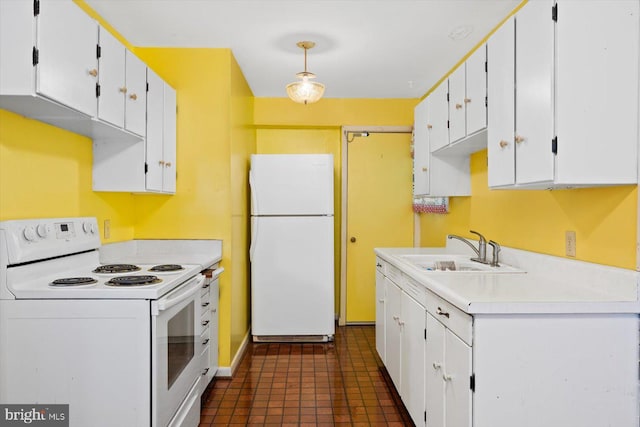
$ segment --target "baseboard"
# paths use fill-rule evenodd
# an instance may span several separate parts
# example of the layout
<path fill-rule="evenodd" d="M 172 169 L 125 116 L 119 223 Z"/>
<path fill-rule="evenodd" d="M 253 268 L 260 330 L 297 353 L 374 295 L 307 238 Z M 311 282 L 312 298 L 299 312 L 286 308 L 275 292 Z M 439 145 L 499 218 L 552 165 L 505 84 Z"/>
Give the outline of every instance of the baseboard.
<path fill-rule="evenodd" d="M 231 378 L 237 369 L 246 351 L 251 338 L 251 330 L 249 329 L 233 359 L 230 367 L 219 367 L 216 373 L 215 378 Z"/>

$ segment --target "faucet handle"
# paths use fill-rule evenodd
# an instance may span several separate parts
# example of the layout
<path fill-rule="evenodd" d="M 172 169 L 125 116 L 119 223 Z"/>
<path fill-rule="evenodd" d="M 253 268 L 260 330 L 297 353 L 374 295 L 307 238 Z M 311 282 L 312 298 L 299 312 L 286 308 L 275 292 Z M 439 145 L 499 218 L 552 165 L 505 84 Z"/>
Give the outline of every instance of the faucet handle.
<path fill-rule="evenodd" d="M 499 254 L 501 250 L 501 246 L 496 242 L 492 240 L 489 240 L 489 245 L 491 245 L 493 249 L 492 260 L 491 265 L 495 267 L 499 267 Z"/>
<path fill-rule="evenodd" d="M 475 234 L 479 236 L 479 241 L 482 243 L 486 243 L 486 240 L 484 236 L 478 232 L 473 230 L 468 230 L 471 232 L 469 233 Z"/>

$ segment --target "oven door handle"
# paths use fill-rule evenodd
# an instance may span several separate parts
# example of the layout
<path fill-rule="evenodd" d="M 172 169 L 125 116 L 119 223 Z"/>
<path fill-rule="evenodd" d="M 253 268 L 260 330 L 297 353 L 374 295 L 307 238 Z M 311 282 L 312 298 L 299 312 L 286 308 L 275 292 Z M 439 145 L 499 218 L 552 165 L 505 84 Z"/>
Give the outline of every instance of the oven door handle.
<path fill-rule="evenodd" d="M 174 295 L 170 294 L 165 298 L 158 300 L 158 310 L 161 311 L 168 309 L 185 300 L 192 296 L 200 290 L 205 279 L 205 275 L 199 275 L 195 280 L 194 284 L 182 291 Z"/>

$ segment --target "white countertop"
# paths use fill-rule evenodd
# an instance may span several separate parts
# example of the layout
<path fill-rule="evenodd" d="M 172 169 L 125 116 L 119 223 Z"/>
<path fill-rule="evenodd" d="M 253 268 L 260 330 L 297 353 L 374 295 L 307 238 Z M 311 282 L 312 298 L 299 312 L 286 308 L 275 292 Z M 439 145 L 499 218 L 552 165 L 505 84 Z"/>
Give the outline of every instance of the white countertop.
<path fill-rule="evenodd" d="M 162 263 L 173 264 L 195 264 L 200 265 L 201 269 L 206 269 L 221 261 L 222 257 L 222 240 L 195 239 L 140 239 L 107 244 L 100 246 L 100 263 L 158 264 Z"/>
<path fill-rule="evenodd" d="M 398 256 L 408 254 L 470 254 L 458 250 L 452 253 L 452 248 L 378 248 L 374 251 L 378 256 L 465 312 L 472 314 L 527 313 L 640 313 L 640 302 L 638 296 L 638 272 L 629 270 L 504 248 L 505 260 L 518 262 L 508 264 L 521 269 L 527 273 L 472 273 L 430 272 L 420 269 Z"/>

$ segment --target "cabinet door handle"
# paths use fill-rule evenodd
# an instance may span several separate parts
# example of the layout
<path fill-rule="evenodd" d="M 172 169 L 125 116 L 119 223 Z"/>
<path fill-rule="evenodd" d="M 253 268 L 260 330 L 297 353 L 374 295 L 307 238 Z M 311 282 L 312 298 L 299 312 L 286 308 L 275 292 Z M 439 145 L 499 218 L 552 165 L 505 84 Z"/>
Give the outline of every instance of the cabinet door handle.
<path fill-rule="evenodd" d="M 125 87 L 120 87 L 119 90 L 120 93 L 125 93 L 127 92 L 127 88 Z"/>
<path fill-rule="evenodd" d="M 163 160 L 159 160 L 158 162 L 160 166 L 163 166 L 165 162 Z"/>
<path fill-rule="evenodd" d="M 376 265 L 377 267 L 381 267 L 383 266 L 379 263 L 377 263 Z"/>
<path fill-rule="evenodd" d="M 401 327 L 402 326 L 406 323 L 404 321 L 400 320 L 399 319 L 398 323 Z"/>
<path fill-rule="evenodd" d="M 471 102 L 471 99 L 469 98 L 464 98 L 464 103 L 467 104 Z"/>
<path fill-rule="evenodd" d="M 504 148 L 508 146 L 510 144 L 507 141 L 503 140 L 502 139 L 499 143 L 500 148 Z"/>
<path fill-rule="evenodd" d="M 134 101 L 137 100 L 137 96 L 134 92 L 133 94 L 129 95 L 129 98 Z"/>
<path fill-rule="evenodd" d="M 515 142 L 519 144 L 520 143 L 524 142 L 526 138 L 522 136 L 518 135 L 516 135 L 515 140 Z"/>
<path fill-rule="evenodd" d="M 171 167 L 172 163 L 170 162 L 166 162 L 165 165 L 167 167 Z"/>
<path fill-rule="evenodd" d="M 430 124 L 428 124 L 427 127 L 427 129 L 431 130 L 433 126 Z"/>
<path fill-rule="evenodd" d="M 428 170 L 428 168 L 426 167 L 422 167 L 422 171 L 425 172 L 429 171 Z"/>
<path fill-rule="evenodd" d="M 212 308 L 212 313 L 216 313 L 217 311 L 217 310 L 215 307 L 213 310 Z"/>
<path fill-rule="evenodd" d="M 378 299 L 378 302 L 383 303 L 384 301 L 384 299 Z"/>
<path fill-rule="evenodd" d="M 206 320 L 202 322 L 202 326 L 206 326 L 211 322 L 208 320 Z"/>
<path fill-rule="evenodd" d="M 203 285 L 203 289 L 206 289 L 210 287 L 210 283 L 207 283 Z"/>
<path fill-rule="evenodd" d="M 451 381 L 453 378 L 454 377 L 445 373 L 444 372 L 442 377 L 444 381 Z"/>
<path fill-rule="evenodd" d="M 94 69 L 89 70 L 88 73 L 90 75 L 94 77 L 97 77 L 98 73 L 98 70 L 94 68 Z"/>
<path fill-rule="evenodd" d="M 437 311 L 436 311 L 438 315 L 445 316 L 445 317 L 449 318 L 449 313 L 444 311 L 439 307 L 437 307 Z"/>
<path fill-rule="evenodd" d="M 206 302 L 202 304 L 202 307 L 206 307 L 210 305 L 210 303 L 208 302 Z"/>
<path fill-rule="evenodd" d="M 439 370 L 440 369 L 442 365 L 441 364 L 437 362 L 433 362 L 433 364 L 432 365 L 435 370 Z"/>
<path fill-rule="evenodd" d="M 210 368 L 206 368 L 203 372 L 202 375 L 206 375 L 208 372 Z"/>
<path fill-rule="evenodd" d="M 205 339 L 202 343 L 203 346 L 208 344 L 210 340 L 211 339 L 206 338 L 208 339 Z"/>
<path fill-rule="evenodd" d="M 456 111 L 457 110 L 459 110 L 463 108 L 462 104 L 457 103 L 458 104 L 455 104 Z"/>

